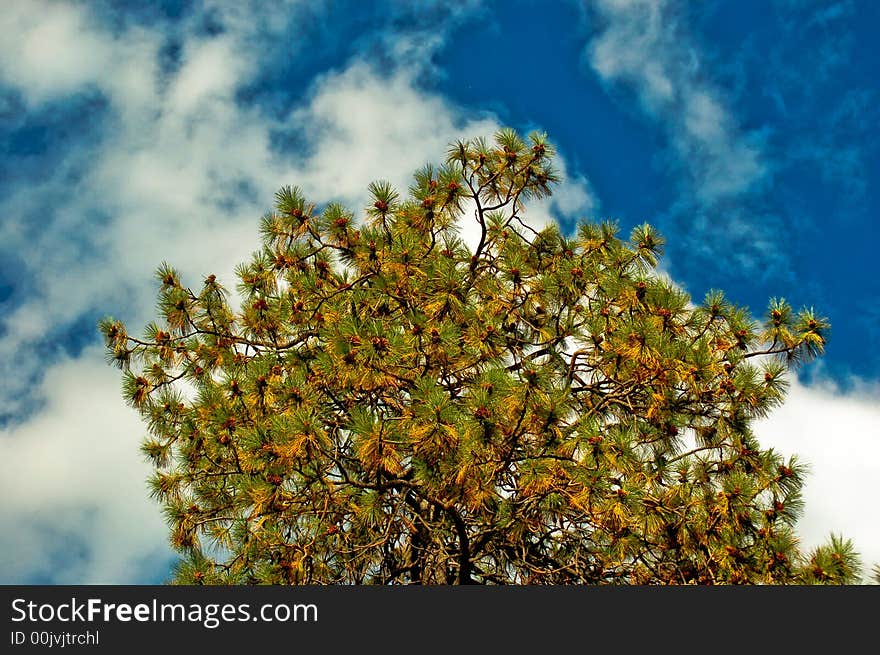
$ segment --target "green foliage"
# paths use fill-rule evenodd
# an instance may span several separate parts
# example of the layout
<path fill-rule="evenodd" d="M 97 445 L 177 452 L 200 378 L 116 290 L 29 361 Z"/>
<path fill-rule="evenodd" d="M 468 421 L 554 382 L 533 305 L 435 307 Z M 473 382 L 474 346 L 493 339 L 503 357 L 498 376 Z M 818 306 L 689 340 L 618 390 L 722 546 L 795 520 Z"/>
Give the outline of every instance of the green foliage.
<path fill-rule="evenodd" d="M 123 396 L 142 413 L 151 434 L 141 449 L 156 468 L 149 491 L 163 506 L 173 545 L 184 555 L 175 579 L 186 584 L 366 583 L 615 584 L 848 583 L 858 580 L 859 565 L 851 544 L 837 537 L 807 556 L 800 553 L 793 526 L 801 509 L 802 464 L 760 447 L 749 425 L 782 402 L 789 367 L 822 353 L 829 324 L 808 309 L 796 314 L 784 300 L 773 300 L 763 325 L 715 291 L 696 307 L 684 291 L 654 271 L 664 240 L 648 225 L 637 226 L 625 242 L 614 224 L 582 223 L 570 238 L 552 226 L 537 232 L 521 221 L 524 201 L 547 196 L 557 178 L 547 137 L 504 130 L 489 140 L 461 141 L 450 146 L 445 164 L 419 169 L 405 198 L 386 182 L 373 183 L 363 222 L 337 203 L 318 209 L 294 186 L 278 190 L 275 209 L 261 219 L 262 248 L 236 269 L 241 310 L 233 311 L 215 275 L 193 290 L 165 263 L 159 269 L 159 321 L 135 339 L 118 320 L 102 321 L 109 361 L 123 369 Z M 480 238 L 472 252 L 457 235 L 470 207 Z"/>

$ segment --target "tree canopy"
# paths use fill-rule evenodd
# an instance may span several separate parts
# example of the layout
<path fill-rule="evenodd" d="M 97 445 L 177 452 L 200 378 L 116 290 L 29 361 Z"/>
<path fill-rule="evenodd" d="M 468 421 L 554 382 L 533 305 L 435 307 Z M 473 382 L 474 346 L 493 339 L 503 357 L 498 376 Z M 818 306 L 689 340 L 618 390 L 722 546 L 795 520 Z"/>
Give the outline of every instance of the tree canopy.
<path fill-rule="evenodd" d="M 262 247 L 237 268 L 237 295 L 230 294 L 213 274 L 192 289 L 168 263 L 159 267 L 158 320 L 135 338 L 118 319 L 102 320 L 109 360 L 122 368 L 124 395 L 149 424 L 142 450 L 156 467 L 149 486 L 167 517 L 172 545 L 182 554 L 174 581 L 210 584 L 600 584 L 850 583 L 858 579 L 860 563 L 851 543 L 838 535 L 811 552 L 801 552 L 795 530 L 805 466 L 759 444 L 751 425 L 784 400 L 787 370 L 824 352 L 829 322 L 808 308 L 797 312 L 783 299 L 773 299 L 761 321 L 714 290 L 698 304 L 656 268 L 664 240 L 646 223 L 622 239 L 615 224 L 583 221 L 567 236 L 555 224 L 536 231 L 526 220 L 527 206 L 550 194 L 558 178 L 546 136 L 502 129 L 491 138 L 452 143 L 443 165 L 420 168 L 405 195 L 383 180 L 369 185 L 370 200 L 361 217 L 335 202 L 318 208 L 295 186 L 278 190 L 274 209 L 261 218 Z M 469 247 L 459 232 L 468 220 L 477 227 L 478 243 Z"/>

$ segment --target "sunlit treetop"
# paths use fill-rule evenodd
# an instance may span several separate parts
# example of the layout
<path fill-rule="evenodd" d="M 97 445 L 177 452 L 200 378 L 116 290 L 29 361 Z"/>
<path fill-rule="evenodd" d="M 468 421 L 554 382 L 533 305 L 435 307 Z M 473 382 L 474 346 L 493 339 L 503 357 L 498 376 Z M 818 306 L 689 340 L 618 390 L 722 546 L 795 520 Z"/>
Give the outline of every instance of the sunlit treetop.
<path fill-rule="evenodd" d="M 836 536 L 809 554 L 800 551 L 794 528 L 802 503 L 803 464 L 761 447 L 750 426 L 783 401 L 786 371 L 823 353 L 829 323 L 810 309 L 795 312 L 783 299 L 774 299 L 760 322 L 715 291 L 695 305 L 684 291 L 655 270 L 664 240 L 647 224 L 621 239 L 614 224 L 583 222 L 567 237 L 554 224 L 538 231 L 529 226 L 525 207 L 550 194 L 554 184 L 553 149 L 542 133 L 523 137 L 506 128 L 488 139 L 452 143 L 443 165 L 420 168 L 406 194 L 381 181 L 369 185 L 370 202 L 359 214 L 337 204 L 315 206 L 298 187 L 284 187 L 261 222 L 262 247 L 237 268 L 237 310 L 214 274 L 191 289 L 167 263 L 159 267 L 159 317 L 137 338 L 113 318 L 102 322 L 110 360 L 122 369 L 124 397 L 142 414 L 150 431 L 142 450 L 156 467 L 149 484 L 169 523 L 171 544 L 182 554 L 175 581 L 211 584 L 472 584 L 611 584 L 849 583 L 858 579 L 860 562 L 850 542 Z M 477 228 L 476 246 L 470 248 L 458 234 L 468 221 Z"/>

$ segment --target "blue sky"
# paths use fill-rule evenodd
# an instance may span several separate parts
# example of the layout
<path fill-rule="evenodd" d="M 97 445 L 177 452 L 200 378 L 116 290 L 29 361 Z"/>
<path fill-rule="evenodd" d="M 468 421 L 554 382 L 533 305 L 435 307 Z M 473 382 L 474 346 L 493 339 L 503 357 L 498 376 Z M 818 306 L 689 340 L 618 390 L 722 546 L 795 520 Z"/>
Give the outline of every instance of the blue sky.
<path fill-rule="evenodd" d="M 827 356 L 799 373 L 787 404 L 762 426 L 762 443 L 804 456 L 811 464 L 801 536 L 809 546 L 832 530 L 851 536 L 868 563 L 880 561 L 880 531 L 871 479 L 880 473 L 880 292 L 873 255 L 880 233 L 880 141 L 877 137 L 880 3 L 795 0 L 678 2 L 671 0 L 534 1 L 438 3 L 283 2 L 51 2 L 35 1 L 7 5 L 0 15 L 0 421 L 0 582 L 147 582 L 164 580 L 170 555 L 159 511 L 147 498 L 137 445 L 144 428 L 121 401 L 116 373 L 105 365 L 94 322 L 109 312 L 136 326 L 148 321 L 153 305 L 152 269 L 162 260 L 172 261 L 193 281 L 210 271 L 231 279 L 232 267 L 257 246 L 257 221 L 281 184 L 299 184 L 316 203 L 337 200 L 362 207 L 367 183 L 379 176 L 405 186 L 413 169 L 440 158 L 452 139 L 491 134 L 499 125 L 546 130 L 558 148 L 566 180 L 552 200 L 530 209 L 533 222 L 556 221 L 567 230 L 580 218 L 618 220 L 624 233 L 645 220 L 657 226 L 668 240 L 663 269 L 698 299 L 713 287 L 760 315 L 772 295 L 813 306 L 833 322 Z"/>

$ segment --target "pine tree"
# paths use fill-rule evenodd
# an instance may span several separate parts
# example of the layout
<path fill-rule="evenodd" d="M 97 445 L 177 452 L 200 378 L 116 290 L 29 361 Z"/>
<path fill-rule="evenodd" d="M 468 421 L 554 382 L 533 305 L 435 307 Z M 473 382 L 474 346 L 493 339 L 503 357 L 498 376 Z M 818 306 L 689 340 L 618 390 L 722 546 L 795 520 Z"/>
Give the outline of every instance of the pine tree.
<path fill-rule="evenodd" d="M 284 187 L 261 222 L 262 248 L 236 270 L 240 309 L 230 307 L 229 294 L 213 274 L 197 289 L 186 287 L 171 265 L 158 268 L 160 318 L 137 339 L 116 319 L 101 322 L 110 360 L 122 369 L 124 398 L 144 416 L 150 434 L 141 447 L 156 469 L 149 484 L 169 523 L 171 544 L 182 554 L 174 581 L 191 584 L 455 584 L 613 584 L 853 583 L 861 566 L 850 542 L 836 536 L 812 553 L 801 553 L 795 531 L 805 466 L 760 445 L 750 426 L 784 399 L 787 371 L 823 352 L 829 323 L 809 308 L 796 312 L 783 299 L 773 299 L 762 322 L 715 290 L 696 306 L 681 288 L 655 271 L 664 241 L 650 225 L 638 226 L 625 241 L 614 224 L 582 222 L 570 237 L 553 225 L 537 232 L 523 220 L 526 203 L 548 195 L 557 178 L 547 137 L 502 129 L 492 138 L 452 144 L 443 165 L 422 167 L 405 196 L 386 182 L 373 183 L 363 219 L 336 203 L 316 208 L 297 187 Z M 466 219 L 478 222 L 480 243 L 471 251 L 457 233 Z"/>

